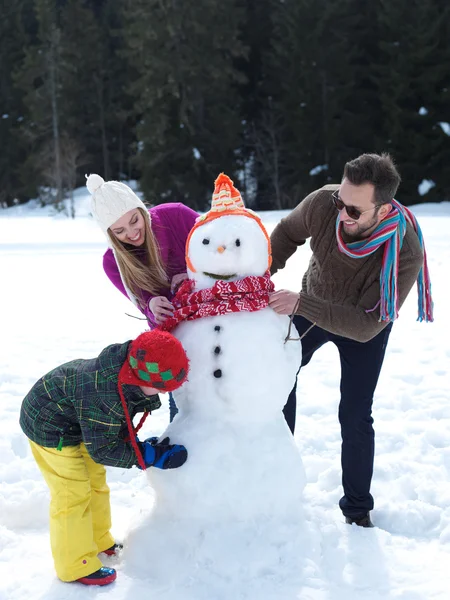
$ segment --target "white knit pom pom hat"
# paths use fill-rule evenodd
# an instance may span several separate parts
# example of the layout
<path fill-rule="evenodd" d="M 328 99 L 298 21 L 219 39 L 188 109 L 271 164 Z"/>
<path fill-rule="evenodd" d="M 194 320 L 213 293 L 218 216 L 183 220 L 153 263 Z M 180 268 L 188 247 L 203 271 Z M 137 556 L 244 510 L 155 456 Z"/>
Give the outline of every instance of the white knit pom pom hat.
<path fill-rule="evenodd" d="M 105 182 L 103 178 L 95 173 L 87 176 L 86 186 L 92 196 L 91 208 L 93 216 L 108 239 L 109 237 L 107 230 L 119 219 L 129 211 L 138 208 L 143 209 L 148 218 L 150 224 L 150 217 L 148 210 L 144 204 L 129 186 L 121 182 L 115 181 L 111 181 Z"/>

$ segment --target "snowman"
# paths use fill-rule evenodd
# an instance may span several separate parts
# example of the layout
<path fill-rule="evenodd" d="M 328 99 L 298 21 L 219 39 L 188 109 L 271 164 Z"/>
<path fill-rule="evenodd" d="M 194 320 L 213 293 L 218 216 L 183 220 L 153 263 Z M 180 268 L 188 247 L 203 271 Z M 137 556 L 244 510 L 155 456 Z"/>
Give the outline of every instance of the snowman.
<path fill-rule="evenodd" d="M 240 194 L 226 175 L 222 174 L 216 179 L 211 211 L 197 220 L 187 240 L 186 253 L 189 279 L 182 284 L 174 301 L 175 313 L 162 325 L 181 341 L 190 362 L 188 381 L 179 389 L 175 397 L 179 412 L 161 437 L 170 437 L 171 443 L 183 443 L 188 450 L 188 460 L 181 468 L 171 471 L 148 470 L 148 475 L 155 493 L 155 505 L 146 525 L 140 525 L 138 537 L 158 540 L 160 560 L 164 543 L 173 560 L 174 547 L 177 553 L 177 569 L 190 555 L 191 563 L 185 570 L 192 574 L 193 565 L 207 564 L 209 569 L 218 569 L 228 573 L 241 564 L 238 548 L 253 556 L 260 569 L 270 547 L 271 564 L 281 560 L 277 554 L 283 545 L 292 549 L 293 537 L 298 541 L 302 533 L 302 494 L 305 478 L 300 455 L 281 411 L 293 386 L 301 359 L 301 343 L 294 327 L 288 340 L 289 317 L 277 314 L 268 305 L 268 297 L 273 288 L 269 272 L 271 257 L 270 239 L 259 217 L 245 207 Z M 165 571 L 161 561 L 156 569 Z"/>

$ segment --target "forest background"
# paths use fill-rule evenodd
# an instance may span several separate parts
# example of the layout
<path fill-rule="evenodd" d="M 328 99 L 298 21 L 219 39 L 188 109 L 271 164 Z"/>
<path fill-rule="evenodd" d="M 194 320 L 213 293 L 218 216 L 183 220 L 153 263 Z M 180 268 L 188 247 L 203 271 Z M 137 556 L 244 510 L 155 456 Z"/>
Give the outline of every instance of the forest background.
<path fill-rule="evenodd" d="M 0 0 L 0 207 L 6 207 L 35 198 L 75 214 L 75 203 L 65 202 L 85 180 L 85 174 L 95 172 L 107 179 L 136 180 L 145 200 L 151 204 L 180 201 L 200 211 L 208 208 L 215 178 L 222 170 L 231 176 L 243 191 L 247 204 L 256 210 L 290 209 L 313 190 L 329 182 L 339 182 L 345 162 L 363 152 L 390 152 L 398 165 L 403 179 L 398 198 L 404 205 L 450 200 L 450 2 L 443 0 L 157 0 Z"/>

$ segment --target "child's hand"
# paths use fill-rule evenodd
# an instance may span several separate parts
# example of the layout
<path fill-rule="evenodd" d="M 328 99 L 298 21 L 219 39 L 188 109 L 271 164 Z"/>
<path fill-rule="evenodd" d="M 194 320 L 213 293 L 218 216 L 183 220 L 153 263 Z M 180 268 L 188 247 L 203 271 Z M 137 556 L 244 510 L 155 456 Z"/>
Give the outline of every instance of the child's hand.
<path fill-rule="evenodd" d="M 170 445 L 170 440 L 168 437 L 157 443 L 157 438 L 151 438 L 141 443 L 140 446 L 143 457 L 147 467 L 151 466 L 162 469 L 173 469 L 181 466 L 186 462 L 188 454 L 186 448 L 181 445 Z"/>
<path fill-rule="evenodd" d="M 172 304 L 166 297 L 162 296 L 157 296 L 152 298 L 149 302 L 149 307 L 155 317 L 156 322 L 159 324 L 163 322 L 168 316 L 172 316 L 174 308 Z"/>

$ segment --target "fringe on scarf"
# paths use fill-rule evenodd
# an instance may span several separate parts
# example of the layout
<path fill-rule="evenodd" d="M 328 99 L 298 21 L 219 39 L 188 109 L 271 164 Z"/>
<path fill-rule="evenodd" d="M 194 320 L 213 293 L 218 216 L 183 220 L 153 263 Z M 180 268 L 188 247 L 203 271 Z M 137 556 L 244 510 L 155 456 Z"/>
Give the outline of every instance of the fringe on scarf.
<path fill-rule="evenodd" d="M 377 227 L 369 238 L 359 241 L 346 244 L 342 237 L 339 214 L 336 223 L 336 234 L 339 250 L 352 258 L 362 258 L 371 254 L 384 244 L 380 282 L 381 295 L 380 304 L 380 321 L 392 321 L 398 318 L 398 274 L 401 248 L 406 231 L 407 221 L 413 227 L 418 237 L 423 253 L 423 263 L 417 278 L 418 302 L 418 321 L 433 322 L 433 304 L 431 292 L 431 284 L 424 241 L 421 229 L 417 220 L 410 210 L 395 200 L 392 200 L 393 209 L 389 214 Z"/>

